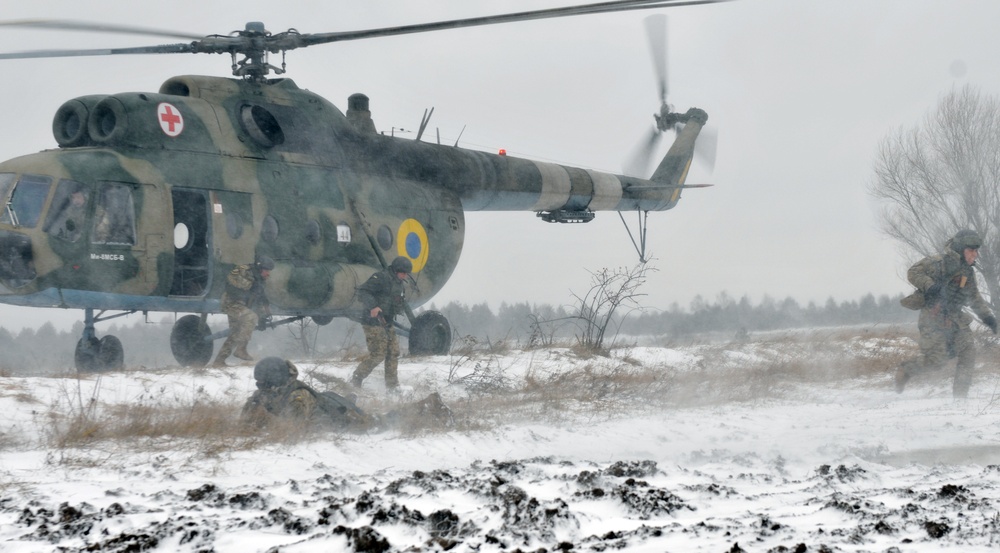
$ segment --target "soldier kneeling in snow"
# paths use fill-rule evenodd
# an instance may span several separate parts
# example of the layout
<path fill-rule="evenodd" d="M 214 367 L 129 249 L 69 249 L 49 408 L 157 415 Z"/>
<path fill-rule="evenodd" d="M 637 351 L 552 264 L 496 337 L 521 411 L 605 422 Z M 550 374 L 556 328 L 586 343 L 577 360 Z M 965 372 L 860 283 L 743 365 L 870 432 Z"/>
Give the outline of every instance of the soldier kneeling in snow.
<path fill-rule="evenodd" d="M 386 428 L 414 418 L 429 420 L 437 425 L 448 425 L 452 420 L 451 412 L 436 392 L 419 402 L 408 404 L 382 415 L 371 415 L 358 408 L 353 400 L 330 391 L 320 392 L 298 380 L 298 370 L 292 362 L 276 357 L 268 357 L 258 362 L 253 371 L 258 390 L 246 401 L 242 411 L 243 421 L 261 428 L 276 419 L 299 421 L 313 425 L 360 431 Z"/>

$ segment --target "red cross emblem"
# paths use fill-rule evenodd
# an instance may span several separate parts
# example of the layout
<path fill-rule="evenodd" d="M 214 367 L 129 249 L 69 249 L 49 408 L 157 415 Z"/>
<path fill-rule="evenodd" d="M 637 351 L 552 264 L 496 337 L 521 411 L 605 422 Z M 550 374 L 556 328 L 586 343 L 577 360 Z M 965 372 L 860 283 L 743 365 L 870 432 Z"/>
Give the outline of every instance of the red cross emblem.
<path fill-rule="evenodd" d="M 157 110 L 159 124 L 164 133 L 171 137 L 175 137 L 181 134 L 184 124 L 180 111 L 173 105 L 164 102 L 159 104 Z"/>

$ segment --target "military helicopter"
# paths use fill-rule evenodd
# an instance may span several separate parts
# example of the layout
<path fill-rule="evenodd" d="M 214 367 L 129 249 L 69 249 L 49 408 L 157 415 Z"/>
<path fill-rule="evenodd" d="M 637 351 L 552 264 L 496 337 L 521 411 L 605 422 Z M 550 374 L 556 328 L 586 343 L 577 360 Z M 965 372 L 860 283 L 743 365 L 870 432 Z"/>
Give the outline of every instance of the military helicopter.
<path fill-rule="evenodd" d="M 463 248 L 466 210 L 533 210 L 544 222 L 588 223 L 598 211 L 663 211 L 678 204 L 684 184 L 707 113 L 695 107 L 679 114 L 666 101 L 666 77 L 660 75 L 661 106 L 647 151 L 662 132 L 676 131 L 675 141 L 650 178 L 611 174 L 433 143 L 377 133 L 365 94 L 350 95 L 345 112 L 285 77 L 285 52 L 327 43 L 557 17 L 716 3 L 726 0 L 619 0 L 576 6 L 359 31 L 306 34 L 293 29 L 272 34 L 258 21 L 228 35 L 197 36 L 141 28 L 69 21 L 7 21 L 2 26 L 158 35 L 191 40 L 177 44 L 93 50 L 47 50 L 0 54 L 0 59 L 137 54 L 213 53 L 230 55 L 233 78 L 187 75 L 168 78 L 157 92 L 85 95 L 68 100 L 57 109 L 51 128 L 58 147 L 0 162 L 0 303 L 84 310 L 84 329 L 75 351 L 75 365 L 81 373 L 122 367 L 125 349 L 115 335 L 97 336 L 95 323 L 138 312 L 181 312 L 171 331 L 171 350 L 181 366 L 203 366 L 211 359 L 215 341 L 228 331 L 212 333 L 206 317 L 219 312 L 226 276 L 233 267 L 266 256 L 277 262 L 265 286 L 276 326 L 308 318 L 322 325 L 337 317 L 355 318 L 358 312 L 356 287 L 401 255 L 413 262 L 407 326 L 398 325 L 413 354 L 444 354 L 450 349 L 451 327 L 442 314 L 429 310 L 415 317 L 412 310 L 439 292 L 456 266 Z M 270 64 L 269 54 L 282 54 L 281 67 Z"/>

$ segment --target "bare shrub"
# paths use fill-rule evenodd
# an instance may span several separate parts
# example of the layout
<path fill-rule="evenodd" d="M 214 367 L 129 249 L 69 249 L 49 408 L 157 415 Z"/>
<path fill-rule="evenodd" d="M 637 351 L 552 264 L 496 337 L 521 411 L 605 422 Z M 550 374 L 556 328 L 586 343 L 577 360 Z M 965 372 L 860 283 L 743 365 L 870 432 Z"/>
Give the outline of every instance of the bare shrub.
<path fill-rule="evenodd" d="M 591 287 L 584 296 L 573 295 L 577 301 L 576 319 L 580 322 L 580 331 L 577 337 L 582 347 L 596 351 L 603 351 L 610 327 L 617 320 L 619 326 L 623 318 L 633 311 L 642 309 L 639 299 L 644 296 L 639 290 L 645 282 L 649 271 L 656 271 L 653 267 L 645 262 L 641 262 L 633 267 L 624 267 L 613 269 L 603 268 L 591 274 Z M 626 311 L 624 315 L 619 312 Z"/>
<path fill-rule="evenodd" d="M 449 383 L 461 385 L 471 394 L 475 395 L 502 394 L 511 391 L 512 387 L 511 380 L 506 374 L 506 369 L 501 366 L 499 356 L 491 356 L 484 359 L 470 360 L 473 364 L 471 372 L 463 376 L 457 376 L 457 372 L 450 375 Z"/>

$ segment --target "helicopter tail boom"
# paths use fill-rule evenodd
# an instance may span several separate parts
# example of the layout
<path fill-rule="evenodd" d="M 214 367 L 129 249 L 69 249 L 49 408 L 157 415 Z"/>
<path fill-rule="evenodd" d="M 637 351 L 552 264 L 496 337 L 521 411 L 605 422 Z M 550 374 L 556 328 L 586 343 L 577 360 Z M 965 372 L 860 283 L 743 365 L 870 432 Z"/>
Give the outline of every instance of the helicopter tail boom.
<path fill-rule="evenodd" d="M 464 152 L 477 161 L 467 165 L 475 168 L 449 184 L 458 194 L 466 210 L 506 211 L 522 210 L 539 212 L 544 220 L 575 222 L 582 217 L 590 221 L 595 211 L 661 211 L 673 208 L 679 200 L 681 189 L 694 186 L 684 184 L 693 159 L 695 142 L 708 116 L 703 110 L 693 108 L 679 118 L 685 121 L 674 143 L 649 179 L 645 179 L 511 157 L 491 155 L 480 152 Z"/>

